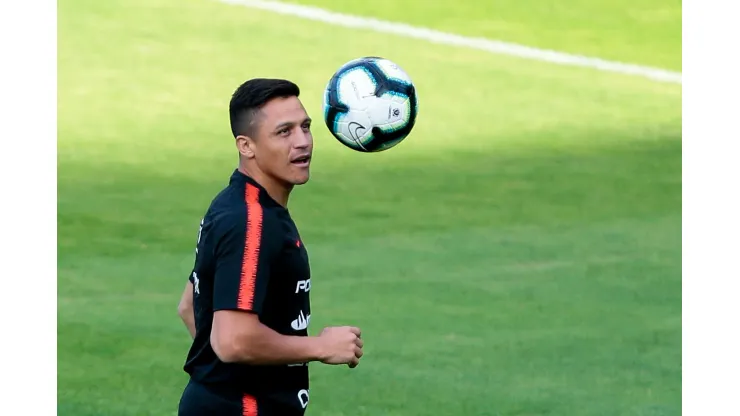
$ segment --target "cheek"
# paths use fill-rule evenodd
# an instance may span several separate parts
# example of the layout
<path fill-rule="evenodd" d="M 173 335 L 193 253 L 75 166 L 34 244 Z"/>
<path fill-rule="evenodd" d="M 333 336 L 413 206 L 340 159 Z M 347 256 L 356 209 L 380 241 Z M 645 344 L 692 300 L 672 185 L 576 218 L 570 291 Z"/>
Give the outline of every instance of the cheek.
<path fill-rule="evenodd" d="M 280 166 L 284 165 L 289 162 L 290 154 L 290 146 L 287 145 L 287 143 L 277 143 L 273 146 L 271 146 L 264 152 L 268 163 L 273 166 Z"/>

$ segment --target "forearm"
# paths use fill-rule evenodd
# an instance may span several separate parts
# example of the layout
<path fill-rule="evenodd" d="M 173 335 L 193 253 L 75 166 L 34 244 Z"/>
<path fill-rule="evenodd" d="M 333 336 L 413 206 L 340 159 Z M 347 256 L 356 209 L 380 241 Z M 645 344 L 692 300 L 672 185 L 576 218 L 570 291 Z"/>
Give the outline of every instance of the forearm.
<path fill-rule="evenodd" d="M 192 338 L 194 338 L 196 333 L 193 300 L 193 287 L 192 282 L 188 281 L 182 294 L 178 307 L 178 314 L 188 330 Z"/>
<path fill-rule="evenodd" d="M 261 323 L 247 333 L 238 333 L 230 337 L 230 342 L 220 344 L 217 353 L 222 361 L 229 362 L 238 362 L 256 365 L 279 365 L 304 363 L 321 360 L 323 353 L 318 337 L 282 335 Z M 217 334 L 213 332 L 212 337 Z M 215 348 L 217 343 L 213 343 Z"/>
<path fill-rule="evenodd" d="M 188 330 L 192 338 L 195 338 L 196 330 L 195 326 L 195 322 L 193 310 L 189 310 L 181 315 L 181 319 L 182 319 L 184 324 Z"/>

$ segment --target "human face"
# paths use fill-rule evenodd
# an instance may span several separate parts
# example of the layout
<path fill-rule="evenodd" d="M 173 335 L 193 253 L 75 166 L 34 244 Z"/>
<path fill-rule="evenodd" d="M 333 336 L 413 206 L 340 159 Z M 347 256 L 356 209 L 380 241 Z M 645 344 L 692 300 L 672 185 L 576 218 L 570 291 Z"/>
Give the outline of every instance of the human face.
<path fill-rule="evenodd" d="M 309 170 L 313 146 L 313 138 L 310 130 L 311 120 L 298 97 L 274 98 L 263 106 L 257 121 L 255 139 L 247 140 L 252 160 L 262 173 L 288 186 L 304 184 L 309 180 Z"/>

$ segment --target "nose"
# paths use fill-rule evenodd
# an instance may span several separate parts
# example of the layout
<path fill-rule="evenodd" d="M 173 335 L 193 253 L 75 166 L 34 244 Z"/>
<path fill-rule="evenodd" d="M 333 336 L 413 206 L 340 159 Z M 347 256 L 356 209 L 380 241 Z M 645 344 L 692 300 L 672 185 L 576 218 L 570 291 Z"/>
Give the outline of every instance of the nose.
<path fill-rule="evenodd" d="M 294 146 L 299 149 L 304 149 L 309 148 L 312 144 L 312 136 L 310 132 L 311 131 L 307 132 L 300 128 L 298 132 L 295 136 Z"/>

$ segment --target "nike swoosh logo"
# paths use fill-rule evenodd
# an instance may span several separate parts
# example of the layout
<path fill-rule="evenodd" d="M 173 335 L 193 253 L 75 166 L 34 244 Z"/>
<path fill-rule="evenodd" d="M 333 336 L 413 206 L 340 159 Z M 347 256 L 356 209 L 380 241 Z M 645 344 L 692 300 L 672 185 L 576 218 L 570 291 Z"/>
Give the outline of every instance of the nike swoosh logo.
<path fill-rule="evenodd" d="M 296 319 L 291 322 L 291 326 L 294 330 L 298 331 L 303 330 L 307 328 L 310 322 L 310 314 L 306 316 L 303 312 L 304 311 L 300 311 L 298 318 Z"/>
<path fill-rule="evenodd" d="M 363 134 L 365 129 L 366 131 L 366 127 L 356 122 L 350 122 L 348 125 L 349 132 L 352 137 L 353 140 L 358 141 L 361 135 L 360 132 L 361 129 Z"/>

